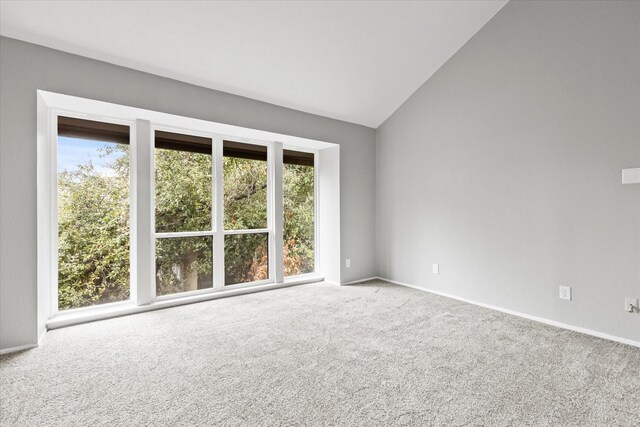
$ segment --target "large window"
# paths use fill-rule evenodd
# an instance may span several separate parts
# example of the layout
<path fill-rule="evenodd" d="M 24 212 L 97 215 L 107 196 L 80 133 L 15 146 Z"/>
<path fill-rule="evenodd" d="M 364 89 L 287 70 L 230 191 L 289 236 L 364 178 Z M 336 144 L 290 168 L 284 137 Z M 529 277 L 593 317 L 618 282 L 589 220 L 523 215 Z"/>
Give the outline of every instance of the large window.
<path fill-rule="evenodd" d="M 162 121 L 170 115 L 152 114 L 158 121 L 136 118 L 139 110 L 121 115 L 116 113 L 130 107 L 112 106 L 101 113 L 75 108 L 69 110 L 54 108 L 47 110 L 46 120 L 39 116 L 40 134 L 38 144 L 39 175 L 38 180 L 38 202 L 39 240 L 46 228 L 47 236 L 39 247 L 39 266 L 39 276 L 52 290 L 47 296 L 49 316 L 75 309 L 73 313 L 56 319 L 80 318 L 85 312 L 94 315 L 153 304 L 171 305 L 181 300 L 205 299 L 212 292 L 236 293 L 255 286 L 273 287 L 284 282 L 310 278 L 292 277 L 317 273 L 316 222 L 316 172 L 314 151 L 286 149 L 281 142 L 206 130 L 208 126 L 190 119 Z M 81 105 L 94 105 L 90 100 Z"/>
<path fill-rule="evenodd" d="M 203 289 L 212 288 L 213 282 L 212 193 L 212 139 L 157 130 L 154 138 L 155 188 L 156 269 L 156 295 L 159 296 Z"/>
<path fill-rule="evenodd" d="M 58 277 L 58 310 L 64 310 L 126 300 L 130 299 L 130 179 L 129 126 L 59 116 L 58 121 L 57 157 Z"/>

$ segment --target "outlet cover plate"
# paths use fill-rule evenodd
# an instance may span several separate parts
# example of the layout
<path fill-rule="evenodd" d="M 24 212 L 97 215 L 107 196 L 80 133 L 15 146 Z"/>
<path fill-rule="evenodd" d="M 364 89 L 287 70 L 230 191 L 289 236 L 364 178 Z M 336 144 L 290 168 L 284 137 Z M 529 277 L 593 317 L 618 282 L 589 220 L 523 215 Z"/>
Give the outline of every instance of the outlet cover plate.
<path fill-rule="evenodd" d="M 439 264 L 433 264 L 432 266 L 432 270 L 433 274 L 434 274 L 438 275 L 439 273 Z"/>
<path fill-rule="evenodd" d="M 627 169 L 623 169 L 622 172 L 622 183 L 625 184 L 639 184 L 640 182 L 640 168 L 631 168 Z"/>
<path fill-rule="evenodd" d="M 567 286 L 559 286 L 559 298 L 564 300 L 568 300 L 571 301 L 572 297 L 571 293 L 572 293 L 571 287 Z"/>

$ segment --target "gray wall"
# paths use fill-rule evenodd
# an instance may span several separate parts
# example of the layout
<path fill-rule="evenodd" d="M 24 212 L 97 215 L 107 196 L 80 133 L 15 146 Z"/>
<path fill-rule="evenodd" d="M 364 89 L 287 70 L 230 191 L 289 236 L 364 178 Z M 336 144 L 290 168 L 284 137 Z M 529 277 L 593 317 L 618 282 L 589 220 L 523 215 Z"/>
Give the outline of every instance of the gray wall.
<path fill-rule="evenodd" d="M 640 341 L 640 315 L 623 312 L 624 296 L 640 298 L 640 185 L 621 185 L 621 168 L 640 167 L 640 2 L 510 2 L 377 130 L 377 262 L 380 276 L 533 315 L 629 339 Z M 558 285 L 572 285 L 575 299 L 570 302 L 558 300 Z M 431 274 L 431 263 L 440 263 L 440 276 Z"/>
<path fill-rule="evenodd" d="M 375 165 L 375 130 L 365 127 L 300 112 L 124 68 L 3 37 L 0 41 L 0 312 L 0 349 L 36 343 L 36 90 L 39 89 L 235 125 L 332 142 L 340 144 L 341 164 L 341 254 L 352 259 L 352 269 L 342 269 L 341 276 L 345 282 L 375 275 L 374 255 Z"/>

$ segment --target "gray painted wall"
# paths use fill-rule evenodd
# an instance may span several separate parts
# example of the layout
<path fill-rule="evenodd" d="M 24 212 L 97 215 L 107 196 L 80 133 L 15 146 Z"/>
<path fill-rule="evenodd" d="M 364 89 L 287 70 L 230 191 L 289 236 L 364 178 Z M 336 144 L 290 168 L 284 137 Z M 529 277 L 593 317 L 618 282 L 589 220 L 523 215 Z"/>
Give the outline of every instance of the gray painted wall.
<path fill-rule="evenodd" d="M 341 277 L 344 282 L 374 276 L 375 194 L 375 131 L 369 128 L 305 113 L 184 83 L 3 37 L 0 41 L 0 317 L 0 349 L 36 343 L 36 89 L 44 90 L 207 120 L 337 143 L 341 146 L 341 254 L 352 259 L 352 269 L 342 268 Z"/>
<path fill-rule="evenodd" d="M 640 298 L 640 185 L 621 185 L 621 168 L 640 167 L 640 2 L 510 2 L 377 130 L 377 260 L 379 276 L 640 342 L 640 315 L 623 312 L 624 296 Z M 558 300 L 558 285 L 572 285 L 575 299 L 570 302 Z M 440 263 L 440 276 L 431 274 L 431 263 Z"/>

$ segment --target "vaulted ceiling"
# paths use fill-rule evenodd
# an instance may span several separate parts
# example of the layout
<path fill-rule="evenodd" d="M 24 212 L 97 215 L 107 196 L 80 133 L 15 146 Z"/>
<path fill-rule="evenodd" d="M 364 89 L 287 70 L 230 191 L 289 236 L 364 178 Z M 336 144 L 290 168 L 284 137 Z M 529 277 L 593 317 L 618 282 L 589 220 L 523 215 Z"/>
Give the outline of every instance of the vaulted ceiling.
<path fill-rule="evenodd" d="M 0 34 L 73 53 L 183 81 L 299 110 L 373 127 L 377 127 L 505 5 L 506 1 L 333 1 L 265 2 L 147 1 L 103 1 L 99 2 L 59 1 L 4 1 L 0 3 Z"/>

